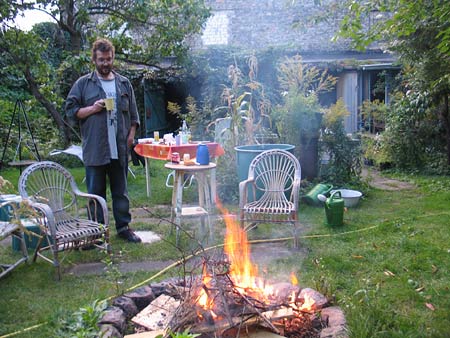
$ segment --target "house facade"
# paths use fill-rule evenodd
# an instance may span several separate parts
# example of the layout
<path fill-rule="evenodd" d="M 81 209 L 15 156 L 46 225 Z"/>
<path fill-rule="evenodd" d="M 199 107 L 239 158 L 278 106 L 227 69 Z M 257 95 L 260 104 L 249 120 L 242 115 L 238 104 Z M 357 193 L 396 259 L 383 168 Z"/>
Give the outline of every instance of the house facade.
<path fill-rule="evenodd" d="M 394 65 L 396 60 L 394 55 L 383 52 L 379 45 L 374 45 L 364 52 L 358 52 L 352 48 L 349 41 L 341 39 L 334 42 L 333 38 L 343 17 L 342 13 L 332 13 L 324 20 L 312 23 L 311 18 L 321 16 L 324 10 L 324 6 L 313 0 L 205 0 L 212 11 L 212 15 L 208 20 L 202 35 L 193 42 L 193 50 L 200 50 L 210 47 L 219 46 L 245 50 L 253 50 L 282 49 L 289 53 L 302 55 L 303 62 L 332 70 L 333 75 L 338 78 L 336 89 L 332 102 L 342 97 L 351 115 L 345 120 L 345 126 L 348 133 L 356 132 L 363 126 L 364 122 L 361 117 L 359 109 L 364 100 L 371 100 L 377 99 L 389 103 L 389 81 L 400 69 Z M 367 20 L 367 25 L 371 25 L 381 14 L 374 12 Z M 380 91 L 380 81 L 384 83 L 384 92 Z"/>

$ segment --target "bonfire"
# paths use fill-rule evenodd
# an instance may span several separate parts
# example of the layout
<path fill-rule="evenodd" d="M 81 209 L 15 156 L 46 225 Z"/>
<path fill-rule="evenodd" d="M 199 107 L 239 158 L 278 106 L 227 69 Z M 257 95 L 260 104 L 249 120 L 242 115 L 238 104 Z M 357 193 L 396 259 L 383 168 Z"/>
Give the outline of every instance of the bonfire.
<path fill-rule="evenodd" d="M 239 225 L 232 216 L 225 216 L 226 232 L 224 247 L 224 255 L 219 259 L 204 257 L 202 261 L 202 275 L 193 279 L 189 286 L 184 287 L 180 292 L 180 300 L 163 295 L 153 306 L 153 323 L 157 317 L 159 327 L 164 326 L 166 336 L 170 332 L 189 332 L 198 334 L 202 337 L 238 337 L 259 330 L 269 331 L 277 335 L 289 337 L 317 337 L 323 324 L 316 312 L 315 302 L 307 293 L 301 292 L 294 274 L 290 274 L 290 283 L 272 283 L 258 276 L 258 268 L 251 260 L 251 249 L 247 238 L 247 234 Z"/>

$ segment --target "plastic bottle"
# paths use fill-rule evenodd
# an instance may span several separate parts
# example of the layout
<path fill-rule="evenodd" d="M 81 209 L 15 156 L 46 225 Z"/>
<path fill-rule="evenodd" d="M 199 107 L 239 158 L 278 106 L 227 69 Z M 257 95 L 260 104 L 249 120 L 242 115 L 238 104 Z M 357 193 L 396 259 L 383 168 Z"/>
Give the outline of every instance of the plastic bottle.
<path fill-rule="evenodd" d="M 187 138 L 186 136 L 187 140 L 187 143 L 190 143 L 191 141 L 191 132 L 189 128 L 187 130 Z"/>
<path fill-rule="evenodd" d="M 181 143 L 183 144 L 187 144 L 188 142 L 188 130 L 187 125 L 185 120 L 183 120 L 181 130 Z"/>
<path fill-rule="evenodd" d="M 201 165 L 208 165 L 209 163 L 209 151 L 207 145 L 202 143 L 198 145 L 196 155 L 196 161 Z"/>

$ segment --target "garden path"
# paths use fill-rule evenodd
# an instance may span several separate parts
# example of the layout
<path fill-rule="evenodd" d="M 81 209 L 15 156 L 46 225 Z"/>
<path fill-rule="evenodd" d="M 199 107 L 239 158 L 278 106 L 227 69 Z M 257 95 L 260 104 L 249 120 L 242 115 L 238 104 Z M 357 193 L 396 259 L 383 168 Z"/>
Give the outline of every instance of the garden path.
<path fill-rule="evenodd" d="M 302 248 L 294 252 L 286 242 L 264 243 L 251 246 L 251 254 L 253 263 L 258 265 L 261 270 L 270 265 L 274 260 L 290 257 L 295 253 L 300 260 L 305 254 Z M 122 273 L 126 273 L 136 271 L 152 271 L 156 272 L 161 270 L 175 262 L 174 260 L 168 260 L 164 261 L 158 260 L 146 260 L 139 262 L 124 262 L 118 264 L 118 268 Z M 86 263 L 73 265 L 66 273 L 80 275 L 102 274 L 105 270 L 105 264 L 100 262 Z M 132 209 L 133 220 L 132 223 L 136 222 L 143 223 L 157 224 L 159 222 L 166 222 L 163 218 L 153 217 L 143 208 Z M 213 219 L 211 221 L 213 222 L 218 221 Z"/>
<path fill-rule="evenodd" d="M 362 170 L 362 175 L 364 179 L 366 179 L 371 187 L 383 190 L 393 191 L 400 190 L 409 189 L 413 189 L 414 185 L 408 182 L 387 178 L 382 176 L 379 170 L 373 167 L 364 167 Z"/>
<path fill-rule="evenodd" d="M 252 246 L 252 250 L 253 262 L 261 266 L 271 264 L 269 262 L 289 256 L 293 253 L 283 241 L 279 243 L 265 243 Z M 414 185 L 410 183 L 394 179 L 383 177 L 379 170 L 373 167 L 364 167 L 362 171 L 363 178 L 367 179 L 369 185 L 377 189 L 393 191 L 407 189 L 413 189 Z M 155 271 L 159 270 L 173 263 L 173 261 L 145 261 L 143 262 L 121 263 L 118 268 L 123 272 L 128 272 L 136 270 Z M 87 264 L 81 264 L 72 268 L 72 273 L 81 274 L 102 273 L 104 266 L 102 263 L 91 263 Z M 162 220 L 156 218 L 143 208 L 138 208 L 132 210 L 133 216 L 133 222 L 147 222 L 154 223 Z M 299 260 L 302 255 L 302 249 L 299 253 Z"/>

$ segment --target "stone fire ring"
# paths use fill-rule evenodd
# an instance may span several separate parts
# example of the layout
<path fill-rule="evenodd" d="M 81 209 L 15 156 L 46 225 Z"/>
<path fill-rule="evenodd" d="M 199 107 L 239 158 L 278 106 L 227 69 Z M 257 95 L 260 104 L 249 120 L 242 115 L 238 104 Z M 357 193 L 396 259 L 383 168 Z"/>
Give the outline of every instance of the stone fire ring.
<path fill-rule="evenodd" d="M 132 318 L 146 307 L 156 298 L 163 294 L 170 296 L 174 296 L 178 293 L 174 286 L 183 286 L 185 281 L 177 279 L 171 279 L 163 282 L 143 286 L 116 298 L 112 301 L 112 305 L 108 307 L 102 318 L 98 323 L 104 338 L 122 338 L 129 323 Z M 345 316 L 340 307 L 334 306 L 326 306 L 328 302 L 325 296 L 314 290 L 307 288 L 300 292 L 308 291 L 312 297 L 318 299 L 316 311 L 320 311 L 322 317 L 329 325 L 321 330 L 320 338 L 348 338 Z"/>

